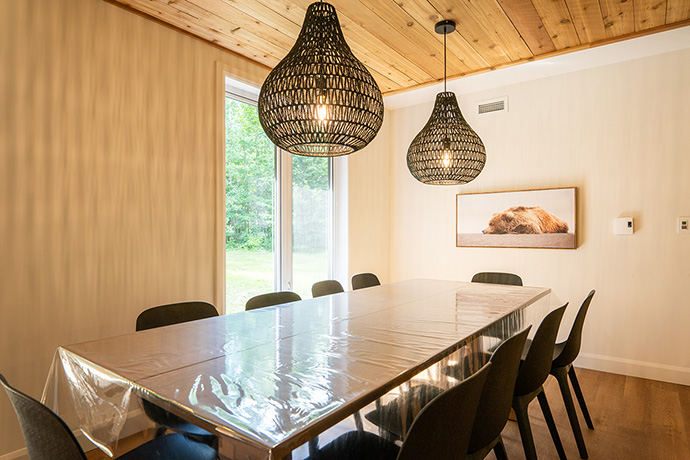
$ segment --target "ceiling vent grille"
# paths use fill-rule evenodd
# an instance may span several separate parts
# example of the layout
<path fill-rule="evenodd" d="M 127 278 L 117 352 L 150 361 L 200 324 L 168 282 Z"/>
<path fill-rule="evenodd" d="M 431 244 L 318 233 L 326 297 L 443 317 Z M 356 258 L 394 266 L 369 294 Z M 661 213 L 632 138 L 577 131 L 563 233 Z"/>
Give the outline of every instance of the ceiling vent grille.
<path fill-rule="evenodd" d="M 499 112 L 508 112 L 508 96 L 499 98 L 485 101 L 478 103 L 478 114 L 483 114 Z"/>

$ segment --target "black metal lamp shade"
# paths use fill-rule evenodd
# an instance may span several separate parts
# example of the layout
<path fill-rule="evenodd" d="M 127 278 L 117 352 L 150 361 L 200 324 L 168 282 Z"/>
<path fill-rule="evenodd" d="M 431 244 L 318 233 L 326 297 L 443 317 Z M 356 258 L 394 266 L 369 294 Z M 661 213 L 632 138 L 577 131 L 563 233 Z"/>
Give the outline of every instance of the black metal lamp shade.
<path fill-rule="evenodd" d="M 468 183 L 478 176 L 484 166 L 486 159 L 485 147 L 480 138 L 465 120 L 459 108 L 455 94 L 451 92 L 442 92 L 437 95 L 434 107 L 429 121 L 413 140 L 408 150 L 407 157 L 408 168 L 413 176 L 422 183 L 433 185 L 460 185 Z"/>
<path fill-rule="evenodd" d="M 384 107 L 381 92 L 368 70 L 355 57 L 346 43 L 340 28 L 335 8 L 330 3 L 312 3 L 308 8 L 302 29 L 294 46 L 283 60 L 271 71 L 261 87 L 258 103 L 258 113 L 260 122 L 267 135 L 275 145 L 294 154 L 309 156 L 337 156 L 349 154 L 363 148 L 376 136 L 383 122 Z"/>

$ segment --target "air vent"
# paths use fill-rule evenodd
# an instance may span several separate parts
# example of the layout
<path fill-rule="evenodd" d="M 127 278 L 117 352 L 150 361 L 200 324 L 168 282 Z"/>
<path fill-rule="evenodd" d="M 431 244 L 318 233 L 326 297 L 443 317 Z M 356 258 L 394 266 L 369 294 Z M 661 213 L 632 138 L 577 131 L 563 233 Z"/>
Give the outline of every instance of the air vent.
<path fill-rule="evenodd" d="M 508 96 L 481 102 L 478 105 L 478 114 L 483 114 L 499 112 L 508 112 Z"/>

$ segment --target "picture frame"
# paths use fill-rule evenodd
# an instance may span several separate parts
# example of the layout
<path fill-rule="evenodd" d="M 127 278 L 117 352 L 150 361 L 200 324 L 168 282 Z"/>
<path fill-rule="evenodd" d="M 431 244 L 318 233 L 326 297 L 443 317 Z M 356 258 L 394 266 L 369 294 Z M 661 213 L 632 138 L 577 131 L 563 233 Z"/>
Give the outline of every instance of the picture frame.
<path fill-rule="evenodd" d="M 577 249 L 577 187 L 557 188 L 461 194 L 456 194 L 456 247 L 499 247 L 522 248 Z"/>

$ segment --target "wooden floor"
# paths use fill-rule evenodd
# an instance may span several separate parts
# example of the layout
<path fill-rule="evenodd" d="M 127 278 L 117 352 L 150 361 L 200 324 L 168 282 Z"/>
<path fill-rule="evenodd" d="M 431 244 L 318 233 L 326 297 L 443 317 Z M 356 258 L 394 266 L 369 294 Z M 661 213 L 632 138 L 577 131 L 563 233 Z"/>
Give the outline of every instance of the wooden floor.
<path fill-rule="evenodd" d="M 690 460 L 690 387 L 577 368 L 577 373 L 595 429 L 587 429 L 578 407 L 579 419 L 590 460 Z M 578 460 L 579 455 L 557 383 L 553 377 L 549 377 L 545 389 L 568 459 Z M 558 456 L 541 413 L 537 400 L 530 405 L 530 417 L 539 460 L 558 460 Z M 525 459 L 517 424 L 510 420 L 502 433 L 510 460 Z"/>
<path fill-rule="evenodd" d="M 690 460 L 690 387 L 582 369 L 577 369 L 579 380 L 595 427 L 594 431 L 587 429 L 578 407 L 579 417 L 590 460 Z M 545 389 L 568 459 L 578 460 L 579 456 L 557 384 L 553 377 L 549 377 Z M 539 460 L 559 460 L 536 399 L 530 406 L 530 418 Z M 525 459 L 517 424 L 510 420 L 502 433 L 510 460 Z M 134 447 L 143 438 L 122 440 L 120 447 L 121 453 Z M 109 458 L 98 451 L 92 451 L 86 456 L 90 460 L 105 460 Z M 494 456 L 490 454 L 487 459 L 493 460 Z"/>

